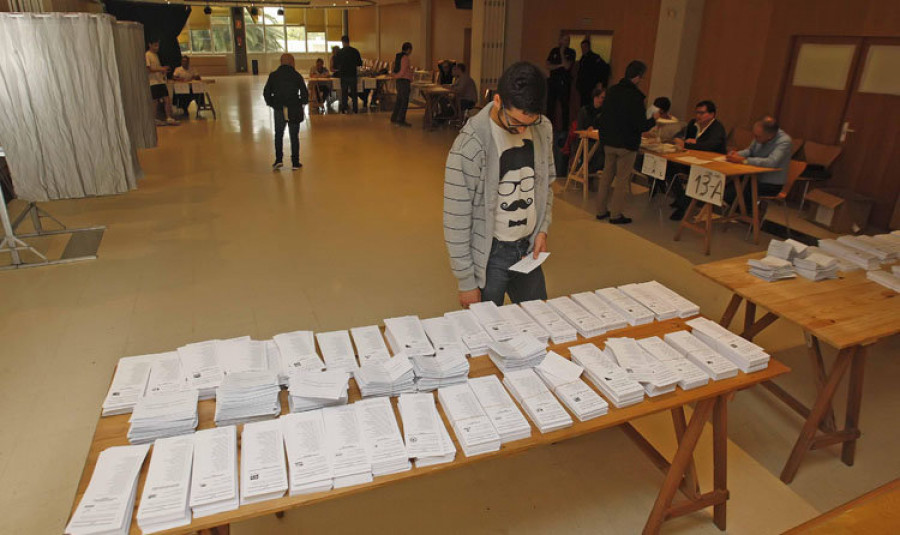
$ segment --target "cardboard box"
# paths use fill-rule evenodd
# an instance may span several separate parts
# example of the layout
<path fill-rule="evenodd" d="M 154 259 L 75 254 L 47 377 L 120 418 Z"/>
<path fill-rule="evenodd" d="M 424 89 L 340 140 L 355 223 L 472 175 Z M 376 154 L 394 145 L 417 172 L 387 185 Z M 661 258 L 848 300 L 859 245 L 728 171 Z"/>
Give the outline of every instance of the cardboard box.
<path fill-rule="evenodd" d="M 874 204 L 874 200 L 847 189 L 837 188 L 821 188 L 808 192 L 806 199 L 808 206 L 805 212 L 805 218 L 810 221 L 837 233 L 846 234 L 857 234 L 866 228 L 871 210 Z"/>

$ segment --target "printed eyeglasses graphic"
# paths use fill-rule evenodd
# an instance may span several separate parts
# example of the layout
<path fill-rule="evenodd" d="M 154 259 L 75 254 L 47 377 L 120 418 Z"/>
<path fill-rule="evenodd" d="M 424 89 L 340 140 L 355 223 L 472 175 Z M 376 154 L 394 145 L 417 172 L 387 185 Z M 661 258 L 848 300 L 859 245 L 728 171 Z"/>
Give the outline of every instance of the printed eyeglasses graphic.
<path fill-rule="evenodd" d="M 517 181 L 504 181 L 499 183 L 498 192 L 500 196 L 508 196 L 513 194 L 517 188 L 522 192 L 528 192 L 533 190 L 535 186 L 535 177 L 527 177 Z"/>

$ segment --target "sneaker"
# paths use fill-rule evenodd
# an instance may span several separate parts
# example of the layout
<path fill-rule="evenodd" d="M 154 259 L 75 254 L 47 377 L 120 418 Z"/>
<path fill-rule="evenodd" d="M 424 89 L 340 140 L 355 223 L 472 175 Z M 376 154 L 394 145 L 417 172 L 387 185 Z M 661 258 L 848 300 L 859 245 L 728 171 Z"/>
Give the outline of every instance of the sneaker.
<path fill-rule="evenodd" d="M 669 219 L 673 221 L 680 221 L 684 218 L 685 212 L 685 210 L 678 208 L 680 209 L 676 209 L 670 216 Z"/>
<path fill-rule="evenodd" d="M 596 217 L 597 220 L 601 221 L 606 219 L 610 217 L 610 212 L 608 211 L 601 214 L 597 214 Z"/>
<path fill-rule="evenodd" d="M 281 160 L 274 162 L 272 166 L 272 169 L 275 170 L 281 169 L 283 166 L 283 164 Z"/>
<path fill-rule="evenodd" d="M 156 119 L 156 126 L 165 126 L 168 124 L 164 121 Z"/>
<path fill-rule="evenodd" d="M 296 162 L 292 164 L 292 170 L 297 170 L 301 168 L 302 168 L 302 164 L 300 162 Z"/>
<path fill-rule="evenodd" d="M 619 216 L 620 217 L 610 219 L 610 223 L 612 224 L 621 225 L 628 224 L 632 222 L 632 219 L 627 217 L 623 214 Z"/>
<path fill-rule="evenodd" d="M 398 122 L 397 124 L 402 127 L 412 127 L 412 124 L 404 121 L 405 122 Z"/>
<path fill-rule="evenodd" d="M 166 124 L 174 126 L 180 124 L 179 121 L 178 121 L 171 117 L 170 117 L 166 119 Z"/>

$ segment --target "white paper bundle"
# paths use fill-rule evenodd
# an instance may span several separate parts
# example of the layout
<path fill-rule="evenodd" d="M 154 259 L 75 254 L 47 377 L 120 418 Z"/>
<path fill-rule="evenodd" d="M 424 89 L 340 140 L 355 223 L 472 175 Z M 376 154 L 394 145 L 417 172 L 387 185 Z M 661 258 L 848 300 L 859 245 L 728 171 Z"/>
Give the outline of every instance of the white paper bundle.
<path fill-rule="evenodd" d="M 405 316 L 385 319 L 385 336 L 394 354 L 402 352 L 409 356 L 422 355 L 434 355 L 434 349 L 429 341 L 421 322 L 417 316 Z"/>
<path fill-rule="evenodd" d="M 701 369 L 714 381 L 736 376 L 738 372 L 737 366 L 731 361 L 714 350 L 688 331 L 675 331 L 664 336 L 664 340 Z"/>
<path fill-rule="evenodd" d="M 372 398 L 359 401 L 351 405 L 357 412 L 357 418 L 360 424 L 365 447 L 371 462 L 373 476 L 381 476 L 410 470 L 412 465 L 396 420 L 394 410 L 388 398 Z"/>
<path fill-rule="evenodd" d="M 686 358 L 673 347 L 669 345 L 661 338 L 656 336 L 637 340 L 637 342 L 646 353 L 665 364 L 679 376 L 678 385 L 685 391 L 707 385 L 709 381 L 709 376 L 695 364 Z"/>
<path fill-rule="evenodd" d="M 584 368 L 584 373 L 605 397 L 608 401 L 618 408 L 629 406 L 644 401 L 644 389 L 641 384 L 631 378 L 627 372 L 619 366 L 615 359 L 593 344 L 588 343 L 569 348 L 573 361 Z"/>
<path fill-rule="evenodd" d="M 323 408 L 323 416 L 328 446 L 332 454 L 332 458 L 334 474 L 334 488 L 341 488 L 360 484 L 372 481 L 372 471 L 371 462 L 364 443 L 364 438 L 356 410 L 352 405 Z"/>
<path fill-rule="evenodd" d="M 333 486 L 332 454 L 326 436 L 322 410 L 306 411 L 308 412 L 285 414 L 279 420 L 281 424 L 286 453 L 289 478 L 289 494 L 293 496 L 303 494 L 330 490 Z"/>
<path fill-rule="evenodd" d="M 124 357 L 119 359 L 110 387 L 102 405 L 102 416 L 107 416 L 130 413 L 139 399 L 144 396 L 151 371 L 152 364 L 157 355 L 143 355 L 145 356 Z"/>
<path fill-rule="evenodd" d="M 523 408 L 528 416 L 542 434 L 570 426 L 574 423 L 568 413 L 532 369 L 521 369 L 504 374 L 503 383 Z"/>
<path fill-rule="evenodd" d="M 492 339 L 488 333 L 483 329 L 474 314 L 469 310 L 460 310 L 446 313 L 445 317 L 452 321 L 454 326 L 461 337 L 467 348 L 467 353 L 471 356 L 479 356 L 487 354 L 487 345 Z"/>
<path fill-rule="evenodd" d="M 583 368 L 577 364 L 550 350 L 542 363 L 534 369 L 537 374 L 551 390 L 580 421 L 587 421 L 608 413 L 608 404 L 580 378 Z"/>
<path fill-rule="evenodd" d="M 243 505 L 271 500 L 284 496 L 288 488 L 288 481 L 281 424 L 277 419 L 269 421 L 249 423 L 243 426 L 241 438 L 241 460 L 240 503 Z"/>
<path fill-rule="evenodd" d="M 452 461 L 455 457 L 456 451 L 436 407 L 433 394 L 429 393 L 401 394 L 398 400 L 398 406 L 403 424 L 404 439 L 409 457 L 415 459 L 417 467 L 439 464 Z"/>
<path fill-rule="evenodd" d="M 127 437 L 131 444 L 142 444 L 151 442 L 159 438 L 189 434 L 196 429 L 198 422 L 197 408 L 198 394 L 196 390 L 166 392 L 142 398 L 135 406 L 130 419 L 130 426 Z"/>
<path fill-rule="evenodd" d="M 583 292 L 572 295 L 572 299 L 595 317 L 602 322 L 605 333 L 606 332 L 627 327 L 629 322 L 610 305 L 593 292 Z"/>
<path fill-rule="evenodd" d="M 284 368 L 282 359 L 279 348 L 274 340 L 272 339 L 264 341 L 266 354 L 267 366 L 268 371 L 276 375 L 276 377 L 280 386 L 287 386 L 288 382 L 288 376 Z"/>
<path fill-rule="evenodd" d="M 193 457 L 193 435 L 158 439 L 153 446 L 153 451 L 136 518 L 138 525 L 143 533 L 151 533 L 187 525 L 193 520 L 189 500 L 190 485 Z"/>
<path fill-rule="evenodd" d="M 650 323 L 654 320 L 654 313 L 642 305 L 616 288 L 605 288 L 594 291 L 597 295 L 615 309 L 619 314 L 623 316 L 630 325 L 635 326 Z"/>
<path fill-rule="evenodd" d="M 761 259 L 747 259 L 749 273 L 768 282 L 772 282 L 796 277 L 793 265 L 790 261 L 771 256 L 767 256 Z"/>
<path fill-rule="evenodd" d="M 827 239 L 820 239 L 817 246 L 823 251 L 828 254 L 844 260 L 857 267 L 868 271 L 880 268 L 880 260 L 872 253 L 859 249 L 850 246 L 837 240 Z"/>
<path fill-rule="evenodd" d="M 653 397 L 674 391 L 680 377 L 664 363 L 647 354 L 635 340 L 630 338 L 611 338 L 606 340 L 606 350 L 617 360 L 618 364 L 630 374 L 632 378 L 642 384 L 648 396 Z"/>
<path fill-rule="evenodd" d="M 534 337 L 525 334 L 517 335 L 505 342 L 492 342 L 489 346 L 489 357 L 496 366 L 504 373 L 519 369 L 530 368 L 540 363 L 546 353 L 546 346 Z"/>
<path fill-rule="evenodd" d="M 469 370 L 469 363 L 461 349 L 457 347 L 446 347 L 433 356 L 417 356 L 410 358 L 415 374 L 417 391 L 426 392 L 442 387 L 466 382 Z"/>
<path fill-rule="evenodd" d="M 577 340 L 577 330 L 551 307 L 546 302 L 539 300 L 520 302 L 520 306 L 540 325 L 548 332 L 553 343 L 558 344 Z"/>
<path fill-rule="evenodd" d="M 448 353 L 461 354 L 464 358 L 468 351 L 463 341 L 453 322 L 442 316 L 422 320 L 422 325 L 435 351 L 435 354 Z"/>
<path fill-rule="evenodd" d="M 474 394 L 467 384 L 459 384 L 453 386 L 443 387 L 438 390 L 438 398 L 451 425 L 464 454 L 468 457 L 500 450 L 501 438 Z"/>
<path fill-rule="evenodd" d="M 509 322 L 518 333 L 530 335 L 536 338 L 546 345 L 549 338 L 549 332 L 543 327 L 536 322 L 517 304 L 509 304 L 500 307 L 498 309 L 501 316 Z"/>
<path fill-rule="evenodd" d="M 190 501 L 194 517 L 202 517 L 237 509 L 240 503 L 238 466 L 237 429 L 234 425 L 201 430 L 194 434 L 194 443 Z"/>
<path fill-rule="evenodd" d="M 473 312 L 480 324 L 493 340 L 500 342 L 508 340 L 517 334 L 518 332 L 512 324 L 500 314 L 499 307 L 491 301 L 484 301 L 470 305 L 469 310 Z"/>
<path fill-rule="evenodd" d="M 697 304 L 687 299 L 673 290 L 655 280 L 651 280 L 639 285 L 652 292 L 658 297 L 667 299 L 668 303 L 676 309 L 678 313 L 678 317 L 685 318 L 694 316 L 699 314 L 701 308 Z"/>
<path fill-rule="evenodd" d="M 348 331 L 343 330 L 315 334 L 315 336 L 322 354 L 327 370 L 332 371 L 341 371 L 346 372 L 352 375 L 358 370 L 358 366 L 352 343 Z"/>
<path fill-rule="evenodd" d="M 272 338 L 278 347 L 282 363 L 282 373 L 285 379 L 292 370 L 302 369 L 309 371 L 321 371 L 325 369 L 325 365 L 316 351 L 315 338 L 312 331 L 295 331 L 276 335 Z"/>
<path fill-rule="evenodd" d="M 248 372 L 259 372 L 268 370 L 268 362 L 265 347 L 265 342 L 251 340 L 247 338 L 237 338 L 239 339 L 221 340 L 216 340 L 216 355 L 220 366 L 225 374 Z"/>
<path fill-rule="evenodd" d="M 890 272 L 878 270 L 867 271 L 867 279 L 870 280 L 895 292 L 900 292 L 900 277 Z"/>
<path fill-rule="evenodd" d="M 407 392 L 415 392 L 416 388 L 414 368 L 405 353 L 401 352 L 386 361 L 363 366 L 357 373 L 355 379 L 360 390 L 362 397 L 385 396 L 394 396 Z M 433 357 L 421 357 L 425 358 L 435 358 Z"/>
<path fill-rule="evenodd" d="M 228 373 L 217 391 L 215 422 L 218 427 L 275 418 L 281 414 L 281 406 L 279 397 L 280 391 L 277 375 L 269 371 L 246 371 L 248 372 Z"/>
<path fill-rule="evenodd" d="M 605 323 L 583 308 L 570 298 L 566 296 L 561 296 L 547 301 L 547 304 L 574 327 L 582 337 L 587 338 L 598 336 L 606 332 Z"/>
<path fill-rule="evenodd" d="M 215 395 L 215 390 L 221 383 L 224 377 L 224 372 L 217 357 L 217 339 L 203 342 L 188 344 L 177 349 L 181 361 L 182 371 L 185 376 L 188 388 L 198 390 L 200 399 L 212 399 Z"/>
<path fill-rule="evenodd" d="M 810 280 L 817 281 L 837 278 L 837 274 L 839 267 L 838 260 L 821 252 L 810 252 L 802 258 L 795 258 L 793 262 L 795 270 L 798 274 Z"/>
<path fill-rule="evenodd" d="M 348 398 L 349 374 L 343 371 L 308 371 L 300 370 L 292 373 L 289 379 L 289 412 L 299 412 L 347 404 Z"/>
<path fill-rule="evenodd" d="M 469 380 L 469 386 L 499 435 L 502 443 L 523 439 L 531 436 L 531 427 L 527 420 L 518 408 L 495 374 Z"/>
<path fill-rule="evenodd" d="M 360 366 L 382 362 L 386 362 L 391 356 L 380 330 L 378 326 L 373 325 L 362 327 L 352 328 L 351 333 L 356 349 Z"/>
<path fill-rule="evenodd" d="M 761 347 L 730 331 L 726 328 L 706 318 L 700 317 L 686 322 L 693 330 L 693 334 L 699 339 L 733 362 L 743 372 L 750 373 L 767 368 L 770 358 L 768 353 L 764 351 Z"/>
<path fill-rule="evenodd" d="M 886 262 L 894 260 L 896 256 L 889 246 L 882 244 L 868 236 L 853 236 L 845 235 L 837 238 L 837 242 L 852 248 L 872 255 L 877 258 L 879 262 Z"/>
<path fill-rule="evenodd" d="M 148 396 L 163 392 L 179 391 L 187 389 L 187 382 L 181 366 L 181 360 L 176 350 L 171 352 L 157 354 L 152 363 L 145 393 Z"/>
<path fill-rule="evenodd" d="M 657 293 L 653 289 L 642 284 L 628 284 L 617 287 L 620 291 L 638 302 L 650 310 L 658 321 L 662 321 L 674 318 L 679 316 L 678 310 L 672 305 L 666 297 Z"/>

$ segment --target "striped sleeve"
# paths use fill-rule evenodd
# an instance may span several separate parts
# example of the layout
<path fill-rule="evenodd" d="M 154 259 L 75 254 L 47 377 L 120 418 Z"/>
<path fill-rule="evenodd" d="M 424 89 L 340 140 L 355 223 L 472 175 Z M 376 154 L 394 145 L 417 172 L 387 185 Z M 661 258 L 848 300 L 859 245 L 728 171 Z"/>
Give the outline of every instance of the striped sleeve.
<path fill-rule="evenodd" d="M 543 221 L 539 232 L 548 233 L 550 225 L 552 221 L 552 207 L 554 198 L 553 189 L 553 183 L 556 177 L 556 171 L 553 151 L 551 150 L 547 156 L 548 168 L 548 186 L 547 199 Z M 547 143 L 545 146 L 553 147 L 552 133 L 552 129 L 548 128 L 549 132 L 547 138 Z"/>
<path fill-rule="evenodd" d="M 484 150 L 480 142 L 470 133 L 463 132 L 456 139 L 448 156 L 445 169 L 443 221 L 444 236 L 450 259 L 451 268 L 458 281 L 459 291 L 467 291 L 477 288 L 472 248 L 473 202 L 484 161 Z"/>

